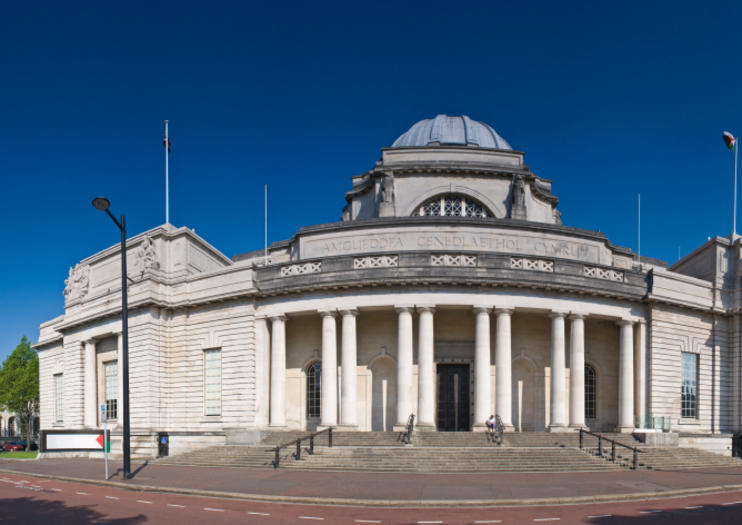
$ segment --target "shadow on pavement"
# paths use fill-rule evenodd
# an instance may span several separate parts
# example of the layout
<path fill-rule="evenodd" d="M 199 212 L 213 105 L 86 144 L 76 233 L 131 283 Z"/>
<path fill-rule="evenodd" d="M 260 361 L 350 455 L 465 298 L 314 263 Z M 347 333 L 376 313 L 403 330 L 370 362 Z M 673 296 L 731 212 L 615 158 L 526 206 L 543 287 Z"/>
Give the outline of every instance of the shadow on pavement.
<path fill-rule="evenodd" d="M 664 509 L 660 512 L 652 512 L 658 509 L 649 505 L 640 509 L 646 513 L 638 515 L 628 515 L 614 514 L 610 517 L 595 517 L 584 521 L 583 523 L 600 524 L 605 525 L 609 523 L 613 525 L 618 524 L 641 524 L 670 523 L 674 525 L 687 524 L 691 525 L 708 524 L 719 524 L 740 525 L 740 505 L 725 506 L 716 504 L 710 505 L 706 504 L 699 508 L 689 508 L 681 507 L 673 509 Z"/>
<path fill-rule="evenodd" d="M 28 524 L 37 523 L 72 524 L 121 525 L 130 525 L 144 523 L 148 519 L 142 514 L 126 518 L 108 519 L 105 515 L 92 509 L 91 506 L 68 506 L 60 501 L 49 501 L 31 498 L 10 498 L 0 500 L 1 515 L 0 520 L 3 524 L 8 523 Z"/>

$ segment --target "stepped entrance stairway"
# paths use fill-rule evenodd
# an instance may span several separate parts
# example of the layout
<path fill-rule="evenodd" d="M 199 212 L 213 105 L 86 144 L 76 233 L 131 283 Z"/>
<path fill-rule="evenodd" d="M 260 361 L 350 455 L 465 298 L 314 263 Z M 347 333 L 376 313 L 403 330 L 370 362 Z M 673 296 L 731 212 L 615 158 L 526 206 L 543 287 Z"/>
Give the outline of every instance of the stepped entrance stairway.
<path fill-rule="evenodd" d="M 296 445 L 280 449 L 280 469 L 336 471 L 444 473 L 463 472 L 574 472 L 626 470 L 631 464 L 633 451 L 617 446 L 616 462 L 610 461 L 610 446 L 604 446 L 601 455 L 597 450 L 597 440 L 586 439 L 583 450 L 579 448 L 578 433 L 548 433 L 544 432 L 506 433 L 500 446 L 496 445 L 483 433 L 461 432 L 414 432 L 411 445 L 405 444 L 397 432 L 354 432 L 334 431 L 330 448 L 326 432 L 315 437 L 313 454 L 308 454 L 309 442 L 305 439 L 301 445 L 301 459 L 295 460 Z M 230 445 L 199 450 L 156 460 L 158 464 L 226 467 L 274 468 L 275 447 L 309 435 L 305 432 L 268 432 L 258 445 Z M 697 449 L 683 448 L 646 448 L 629 434 L 602 434 L 608 438 L 640 450 L 638 464 L 639 469 L 681 469 L 729 466 L 742 466 L 742 461 Z"/>

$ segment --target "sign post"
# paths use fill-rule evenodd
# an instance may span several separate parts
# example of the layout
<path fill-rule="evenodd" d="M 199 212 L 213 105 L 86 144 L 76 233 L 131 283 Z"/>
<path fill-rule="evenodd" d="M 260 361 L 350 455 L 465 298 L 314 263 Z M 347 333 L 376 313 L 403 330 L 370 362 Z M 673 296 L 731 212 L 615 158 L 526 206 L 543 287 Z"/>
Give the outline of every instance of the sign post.
<path fill-rule="evenodd" d="M 103 437 L 103 444 L 105 464 L 105 480 L 109 480 L 108 469 L 108 442 L 106 441 L 107 433 L 107 421 L 106 404 L 104 403 L 100 405 L 101 413 L 101 417 L 103 424 L 104 428 Z"/>

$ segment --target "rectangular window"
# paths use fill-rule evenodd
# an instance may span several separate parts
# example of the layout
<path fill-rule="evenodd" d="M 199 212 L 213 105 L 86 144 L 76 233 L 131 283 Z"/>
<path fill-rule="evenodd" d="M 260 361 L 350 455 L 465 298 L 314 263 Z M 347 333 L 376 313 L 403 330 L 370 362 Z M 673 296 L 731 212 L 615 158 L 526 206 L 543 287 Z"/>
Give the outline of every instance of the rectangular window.
<path fill-rule="evenodd" d="M 682 352 L 681 357 L 681 418 L 697 418 L 697 399 L 698 356 L 693 353 Z"/>
<path fill-rule="evenodd" d="M 221 349 L 209 349 L 204 351 L 204 414 L 208 416 L 221 415 L 221 377 L 222 373 L 221 366 Z"/>
<path fill-rule="evenodd" d="M 118 373 L 118 365 L 117 361 L 109 361 L 104 364 L 105 396 L 106 414 L 107 420 L 113 420 L 117 419 Z"/>
<path fill-rule="evenodd" d="M 63 422 L 63 373 L 54 375 L 54 421 L 57 422 Z"/>

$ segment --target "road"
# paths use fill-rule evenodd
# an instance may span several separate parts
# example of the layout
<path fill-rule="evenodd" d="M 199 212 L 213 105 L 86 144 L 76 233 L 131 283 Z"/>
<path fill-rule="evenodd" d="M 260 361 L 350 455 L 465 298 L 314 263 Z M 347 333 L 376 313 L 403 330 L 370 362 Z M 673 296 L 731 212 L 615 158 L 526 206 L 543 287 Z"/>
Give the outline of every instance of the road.
<path fill-rule="evenodd" d="M 574 505 L 496 508 L 428 509 L 397 509 L 279 504 L 125 490 L 113 487 L 67 482 L 21 475 L 0 474 L 0 523 L 31 523 L 124 525 L 146 523 L 187 525 L 208 523 L 209 525 L 238 523 L 259 524 L 287 523 L 302 524 L 374 524 L 378 523 L 411 524 L 534 524 L 556 522 L 563 524 L 576 523 L 623 524 L 666 523 L 674 525 L 685 524 L 739 524 L 742 520 L 742 491 L 662 500 Z"/>

